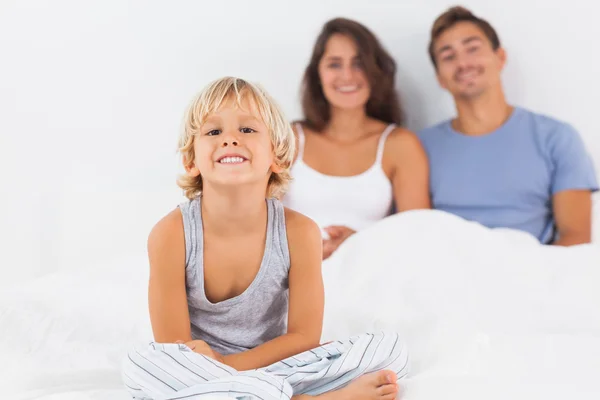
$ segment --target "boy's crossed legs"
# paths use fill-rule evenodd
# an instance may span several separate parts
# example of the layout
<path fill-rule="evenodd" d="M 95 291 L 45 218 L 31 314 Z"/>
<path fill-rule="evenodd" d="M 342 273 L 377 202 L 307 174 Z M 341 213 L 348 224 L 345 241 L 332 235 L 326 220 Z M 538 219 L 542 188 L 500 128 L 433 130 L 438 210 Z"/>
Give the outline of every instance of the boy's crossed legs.
<path fill-rule="evenodd" d="M 381 333 L 360 335 L 343 342 L 333 342 L 257 370 L 239 372 L 202 355 L 192 352 L 186 345 L 152 343 L 147 350 L 131 352 L 126 359 L 123 372 L 126 385 L 134 398 L 159 400 L 196 399 L 208 396 L 226 396 L 240 399 L 247 398 L 266 400 L 307 400 L 315 395 L 321 400 L 354 399 L 373 399 L 390 400 L 395 398 L 398 391 L 397 381 L 406 376 L 408 369 L 408 354 L 397 334 Z"/>

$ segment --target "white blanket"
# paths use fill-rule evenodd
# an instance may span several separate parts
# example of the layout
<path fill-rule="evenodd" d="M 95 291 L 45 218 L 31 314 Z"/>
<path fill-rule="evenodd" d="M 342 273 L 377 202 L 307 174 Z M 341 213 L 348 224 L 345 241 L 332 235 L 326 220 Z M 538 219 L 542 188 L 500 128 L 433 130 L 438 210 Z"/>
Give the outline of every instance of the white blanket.
<path fill-rule="evenodd" d="M 326 316 L 323 340 L 348 336 L 355 333 L 383 329 L 396 330 L 407 339 L 412 361 L 412 375 L 405 383 L 404 398 L 408 400 L 459 399 L 600 399 L 600 386 L 595 383 L 600 371 L 600 245 L 559 248 L 540 245 L 528 234 L 505 230 L 494 231 L 437 211 L 415 211 L 391 217 L 350 238 L 323 266 L 326 285 Z M 147 263 L 144 254 L 137 254 L 73 271 L 63 271 L 0 294 L 0 387 L 3 399 L 128 399 L 121 387 L 119 372 L 121 357 L 132 343 L 150 340 L 150 331 L 146 307 Z"/>
<path fill-rule="evenodd" d="M 521 232 L 506 230 L 491 230 L 438 211 L 415 211 L 391 217 L 349 239 L 324 266 L 327 298 L 324 335 L 326 339 L 365 330 L 389 329 L 401 332 L 407 339 L 413 362 L 412 378 L 407 383 L 406 399 L 529 399 L 600 398 L 600 387 L 595 382 L 600 373 L 600 245 L 588 245 L 566 248 L 539 245 L 533 237 Z"/>

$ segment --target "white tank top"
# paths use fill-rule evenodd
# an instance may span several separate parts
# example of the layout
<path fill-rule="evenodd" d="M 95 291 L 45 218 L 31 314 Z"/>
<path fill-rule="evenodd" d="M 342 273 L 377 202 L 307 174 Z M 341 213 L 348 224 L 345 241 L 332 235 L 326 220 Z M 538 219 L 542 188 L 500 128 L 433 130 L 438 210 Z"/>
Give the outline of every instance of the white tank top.
<path fill-rule="evenodd" d="M 372 224 L 389 215 L 393 200 L 393 190 L 392 185 L 382 168 L 382 163 L 385 141 L 395 125 L 391 124 L 386 127 L 379 140 L 375 163 L 367 170 L 357 175 L 351 176 L 335 176 L 323 174 L 304 163 L 303 156 L 305 137 L 302 126 L 298 123 L 296 127 L 299 145 L 297 158 L 291 170 L 292 180 L 288 191 L 283 200 L 285 206 L 307 216 L 312 219 L 322 228 L 333 225 L 343 225 L 358 231 Z"/>

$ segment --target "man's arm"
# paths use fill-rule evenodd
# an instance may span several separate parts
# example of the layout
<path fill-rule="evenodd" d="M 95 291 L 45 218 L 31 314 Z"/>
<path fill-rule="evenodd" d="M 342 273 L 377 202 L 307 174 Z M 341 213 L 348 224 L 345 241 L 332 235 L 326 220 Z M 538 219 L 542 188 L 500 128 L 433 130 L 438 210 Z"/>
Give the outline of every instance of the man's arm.
<path fill-rule="evenodd" d="M 591 242 L 591 225 L 592 203 L 590 190 L 566 190 L 556 193 L 553 197 L 553 212 L 558 232 L 558 240 L 552 244 L 556 245 L 569 246 Z"/>
<path fill-rule="evenodd" d="M 288 330 L 286 334 L 247 351 L 222 357 L 224 363 L 238 370 L 246 370 L 264 367 L 294 355 L 318 346 L 322 330 L 324 307 L 324 290 L 321 272 L 322 246 L 322 239 L 320 229 L 313 221 L 301 214 L 286 209 L 286 220 L 288 244 L 291 263 L 289 274 L 289 297 Z"/>
<path fill-rule="evenodd" d="M 549 154 L 553 165 L 551 191 L 554 217 L 559 237 L 554 244 L 566 246 L 591 242 L 591 192 L 598 190 L 598 185 L 593 164 L 587 152 L 583 141 L 578 133 L 570 124 L 559 124 L 547 135 Z"/>

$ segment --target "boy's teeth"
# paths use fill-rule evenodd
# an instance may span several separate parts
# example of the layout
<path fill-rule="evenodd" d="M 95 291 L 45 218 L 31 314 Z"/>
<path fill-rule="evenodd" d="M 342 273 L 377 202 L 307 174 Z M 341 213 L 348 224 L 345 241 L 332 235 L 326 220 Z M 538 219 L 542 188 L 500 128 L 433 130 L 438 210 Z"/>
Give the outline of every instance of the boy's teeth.
<path fill-rule="evenodd" d="M 245 160 L 241 157 L 225 157 L 218 162 L 223 163 L 240 163 L 244 161 Z"/>

